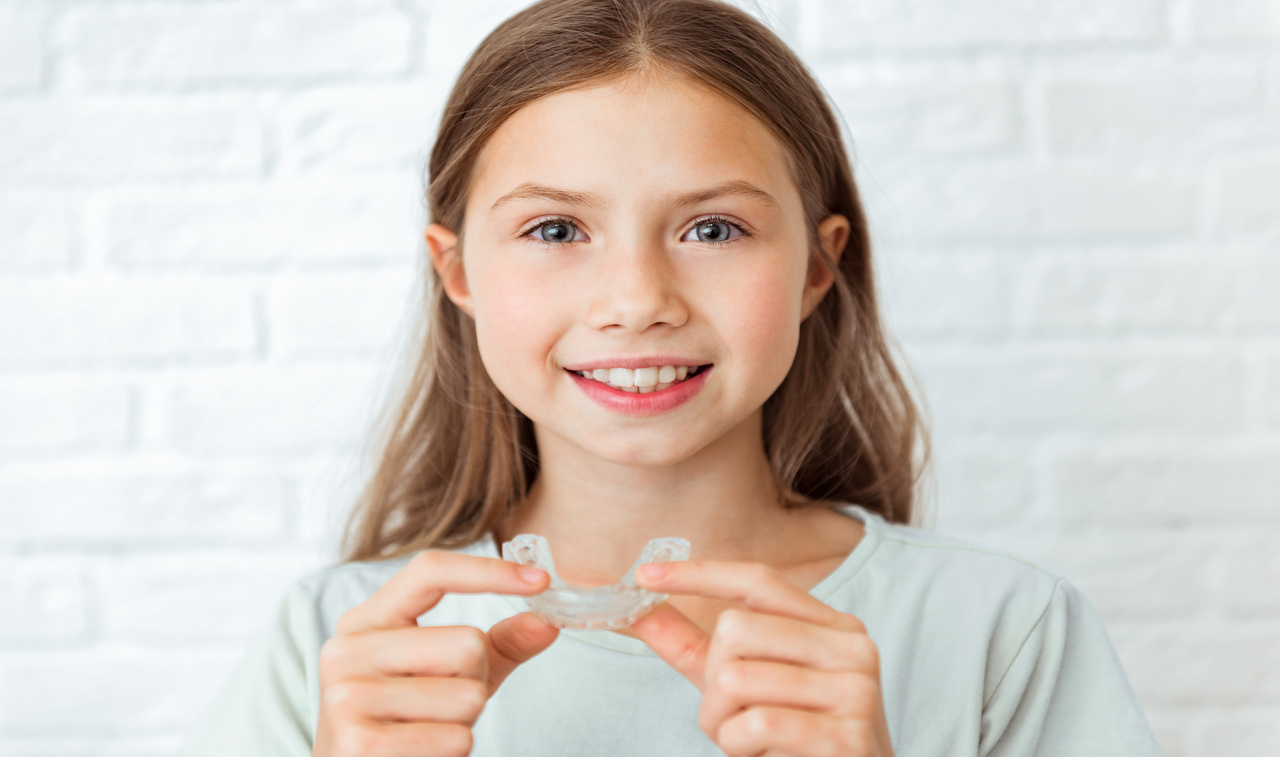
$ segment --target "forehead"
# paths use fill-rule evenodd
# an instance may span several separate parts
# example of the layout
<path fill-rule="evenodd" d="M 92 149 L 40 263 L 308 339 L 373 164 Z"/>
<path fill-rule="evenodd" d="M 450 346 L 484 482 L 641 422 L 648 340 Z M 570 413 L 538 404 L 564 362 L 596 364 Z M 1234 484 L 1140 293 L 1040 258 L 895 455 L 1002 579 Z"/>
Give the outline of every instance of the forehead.
<path fill-rule="evenodd" d="M 530 103 L 505 121 L 484 146 L 478 158 L 467 211 L 484 212 L 493 200 L 523 182 L 537 182 L 561 187 L 594 191 L 615 199 L 638 193 L 654 196 L 738 179 L 756 184 L 780 199 L 792 192 L 798 198 L 783 145 L 763 123 L 728 98 L 680 77 L 637 77 L 559 92 Z"/>

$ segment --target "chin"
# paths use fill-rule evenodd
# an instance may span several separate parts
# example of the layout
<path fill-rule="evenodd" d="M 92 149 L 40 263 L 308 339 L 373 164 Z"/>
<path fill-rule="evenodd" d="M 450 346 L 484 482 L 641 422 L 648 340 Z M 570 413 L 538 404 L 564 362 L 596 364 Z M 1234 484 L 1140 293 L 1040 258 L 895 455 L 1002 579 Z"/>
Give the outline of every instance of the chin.
<path fill-rule="evenodd" d="M 628 443 L 615 443 L 607 445 L 586 441 L 580 446 L 586 452 L 598 458 L 614 464 L 641 467 L 654 467 L 674 465 L 683 462 L 693 456 L 699 449 L 687 436 L 679 439 L 671 439 L 667 440 L 644 437 Z"/>

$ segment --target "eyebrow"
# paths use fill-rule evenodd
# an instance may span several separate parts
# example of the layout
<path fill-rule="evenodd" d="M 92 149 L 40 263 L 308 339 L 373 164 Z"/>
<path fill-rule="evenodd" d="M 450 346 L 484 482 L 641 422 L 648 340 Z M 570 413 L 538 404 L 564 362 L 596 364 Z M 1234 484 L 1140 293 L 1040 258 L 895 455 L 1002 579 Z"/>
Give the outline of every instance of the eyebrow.
<path fill-rule="evenodd" d="M 563 204 L 594 208 L 607 207 L 610 203 L 599 194 L 561 189 L 533 183 L 525 182 L 500 198 L 491 206 L 490 213 L 511 202 L 534 199 L 544 199 Z M 744 180 L 732 180 L 704 189 L 672 196 L 665 205 L 668 210 L 727 196 L 740 196 L 755 199 L 777 210 L 781 209 L 779 202 L 770 194 Z"/>

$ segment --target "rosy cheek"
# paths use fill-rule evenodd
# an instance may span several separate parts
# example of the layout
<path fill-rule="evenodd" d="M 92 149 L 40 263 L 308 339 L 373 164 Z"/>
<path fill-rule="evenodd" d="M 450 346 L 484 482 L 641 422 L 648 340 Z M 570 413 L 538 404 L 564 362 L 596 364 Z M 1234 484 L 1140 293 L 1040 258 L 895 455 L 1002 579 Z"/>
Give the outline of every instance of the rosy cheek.
<path fill-rule="evenodd" d="M 535 280 L 520 280 L 513 276 L 491 275 L 484 271 L 473 280 L 472 291 L 475 300 L 477 335 L 486 367 L 500 386 L 524 376 L 524 382 L 531 367 L 535 369 L 544 361 L 547 341 L 553 338 L 549 332 L 554 329 L 554 313 L 548 312 L 549 304 L 554 302 Z"/>
<path fill-rule="evenodd" d="M 796 301 L 796 289 L 788 272 L 775 269 L 765 269 L 737 279 L 731 288 L 724 290 L 716 318 L 720 328 L 733 333 L 734 337 L 725 336 L 740 353 L 738 360 L 751 360 L 763 368 L 771 365 L 771 372 L 780 372 L 777 377 L 780 382 L 792 360 L 798 337 L 799 306 Z"/>

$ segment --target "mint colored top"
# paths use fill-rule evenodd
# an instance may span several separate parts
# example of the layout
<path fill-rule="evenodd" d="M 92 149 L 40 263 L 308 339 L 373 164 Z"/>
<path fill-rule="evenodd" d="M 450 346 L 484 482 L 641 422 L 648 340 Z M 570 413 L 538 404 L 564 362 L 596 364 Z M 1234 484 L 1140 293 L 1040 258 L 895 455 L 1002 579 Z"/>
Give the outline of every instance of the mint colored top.
<path fill-rule="evenodd" d="M 841 565 L 810 591 L 826 604 L 862 619 L 881 653 L 883 698 L 897 757 L 980 756 L 1143 757 L 1161 754 L 1096 610 L 1071 582 L 1019 558 L 920 529 L 893 524 L 854 504 L 838 510 L 863 522 L 866 535 Z M 520 755 L 588 756 L 721 755 L 696 722 L 701 693 L 638 640 L 606 631 L 564 631 L 548 649 L 515 670 L 492 697 L 474 727 L 474 756 L 485 757 Z M 179 752 L 182 757 L 310 756 L 319 707 L 318 655 L 343 612 L 361 603 L 408 562 L 408 557 L 392 561 L 343 564 L 301 578 L 287 590 L 273 617 L 246 652 Z M 470 624 L 483 630 L 528 607 L 520 596 L 452 594 L 419 618 L 419 626 Z M 491 536 L 456 551 L 498 558 L 501 552 Z"/>

